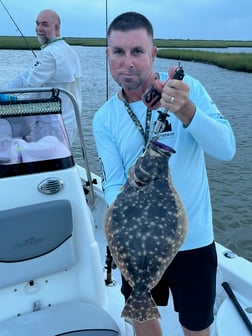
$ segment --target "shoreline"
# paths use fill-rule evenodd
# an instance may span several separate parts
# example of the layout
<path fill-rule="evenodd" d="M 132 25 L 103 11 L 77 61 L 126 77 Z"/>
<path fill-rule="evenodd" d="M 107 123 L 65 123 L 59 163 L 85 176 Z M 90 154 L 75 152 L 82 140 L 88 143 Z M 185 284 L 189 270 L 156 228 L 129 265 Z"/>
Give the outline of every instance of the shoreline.
<path fill-rule="evenodd" d="M 184 61 L 197 62 L 208 64 L 215 65 L 219 67 L 234 71 L 238 71 L 243 72 L 252 73 L 252 53 L 222 53 L 207 51 L 198 50 L 174 49 L 160 49 L 158 52 L 157 57 L 164 58 L 180 60 Z"/>
<path fill-rule="evenodd" d="M 230 70 L 252 73 L 252 54 L 248 53 L 223 53 L 195 50 L 189 48 L 230 48 L 228 47 L 252 48 L 252 41 L 244 41 L 198 40 L 179 40 L 171 39 L 167 40 L 163 39 L 154 39 L 154 44 L 159 49 L 156 57 L 203 63 L 215 65 Z M 41 49 L 37 37 L 7 36 L 0 36 L 0 49 L 17 50 L 28 50 L 26 49 L 37 50 Z M 106 38 L 93 38 L 71 37 L 65 37 L 66 42 L 73 46 L 102 47 L 106 46 Z"/>

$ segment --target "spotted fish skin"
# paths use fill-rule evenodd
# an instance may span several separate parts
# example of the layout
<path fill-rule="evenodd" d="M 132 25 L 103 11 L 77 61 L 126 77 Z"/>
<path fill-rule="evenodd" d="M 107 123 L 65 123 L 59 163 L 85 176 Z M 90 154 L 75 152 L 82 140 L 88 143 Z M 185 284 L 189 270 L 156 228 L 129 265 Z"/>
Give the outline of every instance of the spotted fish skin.
<path fill-rule="evenodd" d="M 152 141 L 146 150 L 143 156 L 138 158 L 129 171 L 126 183 L 112 205 L 108 208 L 105 219 L 105 233 L 112 256 L 123 275 L 132 287 L 132 291 L 122 311 L 122 316 L 141 322 L 152 319 L 161 318 L 150 291 L 158 282 L 177 253 L 185 238 L 187 231 L 187 217 L 182 203 L 172 183 L 169 171 L 168 160 L 173 150 L 165 145 Z"/>

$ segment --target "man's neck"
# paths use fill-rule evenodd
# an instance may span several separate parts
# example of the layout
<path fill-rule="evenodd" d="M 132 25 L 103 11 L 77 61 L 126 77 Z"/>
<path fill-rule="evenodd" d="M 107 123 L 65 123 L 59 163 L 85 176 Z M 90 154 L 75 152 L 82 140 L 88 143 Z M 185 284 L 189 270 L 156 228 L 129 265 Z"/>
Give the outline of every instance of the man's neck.
<path fill-rule="evenodd" d="M 121 99 L 126 99 L 127 101 L 127 102 L 131 103 L 135 102 L 140 101 L 142 100 L 142 96 L 144 92 L 150 88 L 153 83 L 155 78 L 156 78 L 156 74 L 154 72 L 150 77 L 149 81 L 148 79 L 145 84 L 139 88 L 135 90 L 128 90 L 123 88 L 119 93 L 120 100 Z"/>
<path fill-rule="evenodd" d="M 122 89 L 119 93 L 119 95 L 120 99 L 125 100 L 130 103 L 136 102 L 141 100 L 142 92 L 142 90 L 139 90 L 139 92 L 135 90 L 128 90 Z"/>
<path fill-rule="evenodd" d="M 45 48 L 45 47 L 54 42 L 61 40 L 63 40 L 63 37 L 57 37 L 55 38 L 54 38 L 45 43 L 41 45 L 41 49 Z"/>

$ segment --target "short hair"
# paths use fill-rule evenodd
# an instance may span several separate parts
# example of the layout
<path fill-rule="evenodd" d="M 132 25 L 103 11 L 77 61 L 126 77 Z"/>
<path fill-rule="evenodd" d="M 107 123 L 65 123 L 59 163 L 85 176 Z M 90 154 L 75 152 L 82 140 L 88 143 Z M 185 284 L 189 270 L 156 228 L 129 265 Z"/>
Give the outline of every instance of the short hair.
<path fill-rule="evenodd" d="M 152 39 L 153 37 L 153 29 L 152 25 L 148 19 L 143 15 L 139 13 L 135 12 L 125 12 L 116 17 L 110 24 L 107 31 L 107 37 L 109 37 L 112 31 L 115 30 L 125 32 L 136 29 L 138 29 L 142 28 L 146 30 L 148 34 Z"/>
<path fill-rule="evenodd" d="M 37 14 L 39 15 L 43 13 L 47 13 L 46 14 L 51 16 L 60 27 L 61 23 L 61 19 L 58 13 L 55 11 L 51 9 L 45 9 L 39 12 L 41 13 Z"/>

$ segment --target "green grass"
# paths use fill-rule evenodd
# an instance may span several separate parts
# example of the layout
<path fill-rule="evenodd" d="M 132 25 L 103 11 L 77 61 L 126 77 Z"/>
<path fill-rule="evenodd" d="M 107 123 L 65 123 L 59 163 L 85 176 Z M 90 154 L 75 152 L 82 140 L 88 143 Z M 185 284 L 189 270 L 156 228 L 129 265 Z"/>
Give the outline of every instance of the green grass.
<path fill-rule="evenodd" d="M 160 49 L 158 52 L 158 57 L 206 63 L 210 64 L 214 64 L 221 67 L 237 71 L 252 72 L 252 54 L 239 53 L 241 54 L 222 53 L 193 50 L 175 49 L 176 48 L 217 48 L 240 47 L 252 47 L 252 41 L 230 41 L 208 40 L 175 40 L 155 39 L 154 42 L 158 48 L 173 48 L 171 49 Z M 36 37 L 8 36 L 0 36 L 0 49 L 30 49 L 35 50 L 40 49 L 40 45 Z M 70 45 L 87 46 L 92 46 L 97 47 L 102 46 L 106 46 L 106 38 L 92 38 L 70 37 L 66 37 L 65 39 Z"/>
<path fill-rule="evenodd" d="M 32 49 L 36 50 L 40 49 L 40 45 L 37 39 L 37 37 L 24 37 L 24 38 L 20 36 L 0 36 L 0 49 L 20 49 L 18 50 Z M 66 37 L 65 39 L 68 43 L 72 45 L 85 46 L 106 46 L 106 39 L 104 38 L 84 38 Z"/>
<path fill-rule="evenodd" d="M 40 44 L 37 39 L 37 37 L 26 37 L 24 38 L 20 36 L 21 37 L 7 36 L 0 36 L 0 49 L 16 49 L 20 50 L 31 49 L 37 50 L 40 49 Z M 68 37 L 64 39 L 71 45 L 88 46 L 105 46 L 107 41 L 103 38 L 78 38 Z"/>
<path fill-rule="evenodd" d="M 216 48 L 239 47 L 252 47 L 252 41 L 230 41 L 208 40 L 189 40 L 161 39 L 155 39 L 154 41 L 155 45 L 159 48 Z M 27 44 L 22 36 L 0 36 L 0 49 L 27 49 Z M 93 38 L 71 37 L 66 37 L 65 39 L 68 43 L 72 45 L 89 46 L 106 46 L 106 38 Z M 39 49 L 40 47 L 36 37 L 29 36 L 25 38 L 29 44 L 33 49 Z"/>
<path fill-rule="evenodd" d="M 172 39 L 168 40 L 156 39 L 154 44 L 158 47 L 163 48 L 218 48 L 239 47 L 252 47 L 252 41 L 238 41 L 206 40 L 174 40 Z"/>
<path fill-rule="evenodd" d="M 198 62 L 217 65 L 217 66 L 231 70 L 247 72 L 252 72 L 252 54 L 246 53 L 223 53 L 203 51 L 192 50 L 188 50 L 182 49 L 183 50 L 173 49 L 160 49 L 157 56 L 161 58 L 167 58 L 181 60 Z"/>
<path fill-rule="evenodd" d="M 5 36 L 0 36 L 0 49 L 31 49 L 39 49 L 40 47 L 38 40 L 34 37 L 25 37 L 25 39 L 21 37 Z M 27 40 L 27 44 L 26 42 Z"/>

